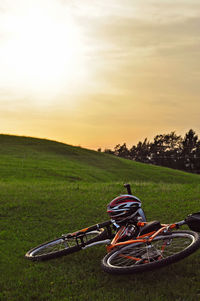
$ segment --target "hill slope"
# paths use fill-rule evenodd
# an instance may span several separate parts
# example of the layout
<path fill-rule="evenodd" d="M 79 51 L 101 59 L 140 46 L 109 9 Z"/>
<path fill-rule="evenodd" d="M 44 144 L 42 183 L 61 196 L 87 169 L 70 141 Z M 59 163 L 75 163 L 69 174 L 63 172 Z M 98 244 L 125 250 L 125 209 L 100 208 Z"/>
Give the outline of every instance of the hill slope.
<path fill-rule="evenodd" d="M 156 182 L 179 183 L 200 183 L 200 176 L 162 167 L 144 164 L 120 158 L 110 155 L 86 149 L 80 147 L 76 147 L 53 141 L 41 139 L 26 137 L 6 135 L 0 135 L 0 175 L 1 181 L 51 181 L 53 182 L 58 181 L 75 182 L 73 181 L 92 182 L 130 181 L 147 181 Z"/>
<path fill-rule="evenodd" d="M 34 263 L 24 259 L 24 254 L 33 247 L 43 242 L 59 236 L 63 233 L 73 232 L 99 222 L 107 220 L 106 206 L 115 196 L 125 192 L 122 182 L 129 181 L 135 195 L 139 197 L 148 220 L 159 220 L 165 223 L 181 220 L 189 213 L 199 211 L 200 180 L 199 176 L 156 166 L 147 165 L 84 149 L 48 140 L 4 135 L 0 135 L 0 289 L 0 300 L 11 300 L 16 301 L 39 300 L 57 301 L 64 300 L 77 300 L 81 301 L 92 300 L 100 301 L 105 300 L 113 301 L 132 300 L 142 301 L 147 300 L 167 301 L 176 300 L 199 300 L 199 280 L 200 276 L 199 263 L 199 252 L 178 263 L 161 270 L 144 273 L 140 277 L 133 275 L 113 277 L 102 271 L 100 265 L 101 260 L 106 254 L 105 245 L 100 245 L 60 258 L 51 261 Z"/>

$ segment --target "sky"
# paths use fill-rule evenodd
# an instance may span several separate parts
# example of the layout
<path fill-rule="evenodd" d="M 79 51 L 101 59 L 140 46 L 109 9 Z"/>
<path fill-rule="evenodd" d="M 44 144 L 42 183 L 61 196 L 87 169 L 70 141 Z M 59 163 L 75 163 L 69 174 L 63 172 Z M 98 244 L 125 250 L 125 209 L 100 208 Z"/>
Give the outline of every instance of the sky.
<path fill-rule="evenodd" d="M 151 142 L 155 136 L 173 131 L 183 136 L 191 127 L 200 137 L 200 0 L 194 0 L 59 0 L 0 0 L 0 133 L 22 135 L 50 139 L 92 149 L 103 148 L 113 148 L 117 144 L 126 143 L 129 148 L 147 137 Z"/>

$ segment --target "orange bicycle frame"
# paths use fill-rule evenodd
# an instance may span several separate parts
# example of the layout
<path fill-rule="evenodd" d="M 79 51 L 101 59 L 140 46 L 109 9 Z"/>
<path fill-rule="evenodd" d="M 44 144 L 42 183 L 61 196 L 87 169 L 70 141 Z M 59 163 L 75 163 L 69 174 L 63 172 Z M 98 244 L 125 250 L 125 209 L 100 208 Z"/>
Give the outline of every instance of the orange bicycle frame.
<path fill-rule="evenodd" d="M 161 224 L 161 228 L 155 231 L 150 232 L 140 236 L 138 236 L 134 239 L 129 240 L 121 242 L 118 242 L 120 238 L 121 233 L 123 232 L 125 227 L 121 227 L 109 245 L 106 247 L 108 252 L 112 251 L 114 248 L 119 247 L 125 246 L 129 244 L 139 243 L 139 242 L 143 243 L 150 242 L 157 236 L 162 233 L 166 230 L 172 229 L 176 228 L 176 224 Z M 137 226 L 142 227 L 149 223 L 144 222 L 142 222 L 137 223 Z"/>

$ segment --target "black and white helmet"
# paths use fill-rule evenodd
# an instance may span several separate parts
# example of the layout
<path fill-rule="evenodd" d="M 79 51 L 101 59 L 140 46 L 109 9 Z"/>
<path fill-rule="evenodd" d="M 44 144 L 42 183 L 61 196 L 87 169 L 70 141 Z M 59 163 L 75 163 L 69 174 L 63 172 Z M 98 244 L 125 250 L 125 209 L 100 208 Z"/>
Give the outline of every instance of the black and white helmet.
<path fill-rule="evenodd" d="M 109 214 L 110 218 L 114 220 L 118 223 L 123 221 L 130 217 L 134 217 L 137 213 L 144 211 L 141 208 L 141 201 L 136 197 L 132 195 L 122 195 L 117 197 L 110 202 L 107 207 L 107 213 Z M 145 217 L 146 216 L 142 216 L 143 221 Z"/>

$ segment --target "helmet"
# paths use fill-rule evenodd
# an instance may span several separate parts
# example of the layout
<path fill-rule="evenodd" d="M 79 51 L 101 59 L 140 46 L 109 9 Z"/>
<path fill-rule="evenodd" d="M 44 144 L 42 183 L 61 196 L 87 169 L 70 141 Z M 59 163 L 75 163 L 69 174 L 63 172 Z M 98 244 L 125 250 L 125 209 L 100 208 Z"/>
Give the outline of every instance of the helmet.
<path fill-rule="evenodd" d="M 128 218 L 133 217 L 138 213 L 141 211 L 143 212 L 143 210 L 141 208 L 141 201 L 136 197 L 132 195 L 122 195 L 117 197 L 110 202 L 107 207 L 107 213 L 109 214 L 110 218 L 114 220 L 118 223 L 125 221 Z M 146 216 L 142 216 L 143 221 L 145 217 Z"/>

